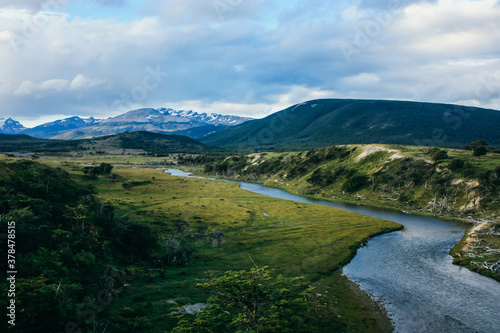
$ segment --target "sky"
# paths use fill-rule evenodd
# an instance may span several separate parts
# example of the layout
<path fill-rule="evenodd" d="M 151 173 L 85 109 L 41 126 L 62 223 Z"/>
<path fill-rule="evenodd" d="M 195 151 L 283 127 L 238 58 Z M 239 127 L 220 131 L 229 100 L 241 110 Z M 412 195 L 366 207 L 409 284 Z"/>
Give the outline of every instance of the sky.
<path fill-rule="evenodd" d="M 500 110 L 500 0 L 354 0 L 350 1 L 294 0 L 148 0 L 142 1 L 120 0 L 0 0 L 0 117 L 16 119 L 28 127 L 71 116 L 105 118 L 143 107 L 162 107 L 254 117 L 263 117 L 297 103 L 319 98 L 390 99 L 470 105 Z"/>

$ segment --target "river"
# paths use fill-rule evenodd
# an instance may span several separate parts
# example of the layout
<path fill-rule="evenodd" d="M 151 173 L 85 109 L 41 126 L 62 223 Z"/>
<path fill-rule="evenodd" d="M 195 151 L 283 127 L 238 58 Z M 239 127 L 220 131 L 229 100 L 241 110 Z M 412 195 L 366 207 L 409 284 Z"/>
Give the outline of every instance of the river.
<path fill-rule="evenodd" d="M 437 332 L 442 333 L 461 332 L 500 332 L 500 283 L 496 281 L 452 264 L 452 257 L 447 253 L 461 239 L 466 228 L 464 225 L 431 218 L 402 213 L 395 211 L 356 205 L 310 199 L 291 194 L 283 190 L 268 188 L 260 184 L 241 182 L 237 182 L 242 189 L 272 197 L 299 202 L 317 204 L 339 208 L 370 216 L 397 222 L 404 226 L 404 230 L 378 236 L 370 240 L 366 246 L 358 250 L 354 259 L 343 268 L 343 273 L 384 306 L 395 327 L 395 332 Z M 174 176 L 190 177 L 190 173 L 168 168 L 167 172 Z"/>

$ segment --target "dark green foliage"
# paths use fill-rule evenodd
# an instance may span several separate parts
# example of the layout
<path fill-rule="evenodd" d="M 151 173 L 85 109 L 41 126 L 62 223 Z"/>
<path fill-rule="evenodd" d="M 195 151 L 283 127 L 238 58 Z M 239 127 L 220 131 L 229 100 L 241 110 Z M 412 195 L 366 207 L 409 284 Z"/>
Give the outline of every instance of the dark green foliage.
<path fill-rule="evenodd" d="M 350 176 L 349 176 L 342 186 L 342 190 L 348 192 L 354 192 L 359 190 L 369 185 L 369 177 L 368 177 L 364 175 L 355 174 Z"/>
<path fill-rule="evenodd" d="M 462 176 L 468 178 L 472 178 L 474 177 L 476 173 L 476 169 L 474 167 L 471 162 L 466 161 L 462 169 Z"/>
<path fill-rule="evenodd" d="M 435 162 L 439 162 L 448 158 L 448 152 L 445 150 L 437 150 L 437 151 L 433 153 L 431 157 Z"/>
<path fill-rule="evenodd" d="M 129 190 L 135 187 L 140 186 L 151 184 L 151 181 L 137 181 L 133 182 L 126 182 L 122 183 L 122 187 L 128 190 Z"/>
<path fill-rule="evenodd" d="M 340 177 L 344 176 L 348 177 L 353 174 L 354 170 L 349 170 L 342 166 L 331 169 L 322 169 L 320 168 L 316 169 L 308 180 L 311 184 L 322 187 L 328 186 L 336 182 Z"/>
<path fill-rule="evenodd" d="M 487 146 L 479 146 L 473 149 L 473 156 L 478 157 L 486 155 L 488 151 L 486 147 Z"/>
<path fill-rule="evenodd" d="M 24 135 L 8 135 L 0 134 L 0 152 L 30 152 L 52 154 L 78 151 L 82 152 L 95 149 L 97 142 L 102 149 L 93 153 L 98 154 L 105 154 L 106 150 L 127 149 L 135 149 L 144 150 L 147 154 L 157 156 L 164 156 L 173 153 L 197 153 L 214 151 L 215 152 L 220 151 L 188 137 L 177 135 L 170 135 L 142 131 L 138 132 L 130 132 L 90 139 L 72 140 L 59 140 L 37 139 Z"/>
<path fill-rule="evenodd" d="M 325 149 L 312 149 L 306 152 L 284 157 L 283 156 L 261 159 L 258 164 L 249 165 L 252 157 L 243 155 L 227 158 L 214 164 L 205 165 L 205 171 L 214 173 L 220 176 L 231 177 L 236 176 L 243 173 L 249 175 L 265 175 L 270 176 L 278 172 L 286 175 L 286 179 L 293 179 L 297 177 L 303 176 L 315 169 L 320 165 L 326 162 L 347 157 L 353 151 L 344 147 L 337 147 L 333 146 Z M 325 175 L 327 184 L 332 183 L 344 170 L 342 169 Z M 265 152 L 260 156 L 265 158 Z"/>
<path fill-rule="evenodd" d="M 483 139 L 495 146 L 500 144 L 500 137 L 497 132 L 500 121 L 500 112 L 493 110 L 442 104 L 394 101 L 334 99 L 323 99 L 310 101 L 293 106 L 264 118 L 250 121 L 201 138 L 203 143 L 220 147 L 233 148 L 248 152 L 255 151 L 293 151 L 344 144 L 362 144 L 375 143 L 458 148 L 472 141 Z"/>
<path fill-rule="evenodd" d="M 122 252 L 127 260 L 131 263 L 136 263 L 141 261 L 150 259 L 153 251 L 158 248 L 157 237 L 153 232 L 149 226 L 147 226 L 135 223 L 130 223 L 121 231 L 120 242 L 118 245 L 118 249 Z"/>
<path fill-rule="evenodd" d="M 473 142 L 472 142 L 462 147 L 463 149 L 468 150 L 473 150 L 478 147 L 481 146 L 488 146 L 489 144 L 484 140 L 478 140 Z"/>
<path fill-rule="evenodd" d="M 165 253 L 160 259 L 162 265 L 167 267 L 188 265 L 187 264 L 191 261 L 194 250 L 193 246 L 190 244 L 186 238 L 177 236 L 178 237 L 172 237 L 165 241 Z"/>
<path fill-rule="evenodd" d="M 460 170 L 464 167 L 465 163 L 465 161 L 466 160 L 457 158 L 458 159 L 455 159 L 451 160 L 449 164 L 448 163 L 448 168 L 453 171 Z"/>
<path fill-rule="evenodd" d="M 148 154 L 155 156 L 165 156 L 172 153 L 181 153 L 183 152 L 198 153 L 212 150 L 211 147 L 206 146 L 195 140 L 185 136 L 160 134 L 156 133 L 141 131 L 137 132 L 130 132 L 119 134 L 114 136 L 119 138 L 121 148 L 128 149 L 142 149 L 148 152 Z"/>
<path fill-rule="evenodd" d="M 113 264 L 120 264 L 122 258 L 146 258 L 157 241 L 149 227 L 130 224 L 115 217 L 113 207 L 99 202 L 93 195 L 93 191 L 88 185 L 80 182 L 65 171 L 29 161 L 17 161 L 10 163 L 0 163 L 0 185 L 0 206 L 1 228 L 6 231 L 6 221 L 14 221 L 16 225 L 16 264 L 23 269 L 16 282 L 19 290 L 16 294 L 17 308 L 16 332 L 62 332 L 67 322 L 78 321 L 81 331 L 92 331 L 92 326 L 79 316 L 79 307 L 89 298 L 95 301 L 98 291 L 104 290 L 101 282 L 103 273 Z M 123 283 L 118 281 L 113 288 L 123 288 Z M 0 287 L 5 290 L 5 279 L 0 280 Z M 5 305 L 6 294 L 1 294 L 0 299 Z M 1 239 L 2 249 L 6 248 Z M 102 170 L 110 170 L 105 165 Z M 104 308 L 101 315 L 106 316 Z"/>
<path fill-rule="evenodd" d="M 87 176 L 92 179 L 95 179 L 99 177 L 97 176 L 104 175 L 110 175 L 113 168 L 112 164 L 102 163 L 98 166 L 94 167 L 84 167 L 83 173 Z"/>
<path fill-rule="evenodd" d="M 301 278 L 286 278 L 281 275 L 274 275 L 274 271 L 264 268 L 254 268 L 249 271 L 228 271 L 221 275 L 216 272 L 209 272 L 209 281 L 197 285 L 212 295 L 208 300 L 210 306 L 202 310 L 195 316 L 187 315 L 183 316 L 178 325 L 172 332 L 194 332 L 198 333 L 207 332 L 213 333 L 222 332 L 259 332 L 264 333 L 285 332 L 312 332 L 316 331 L 312 325 L 313 313 L 318 307 L 317 303 L 311 300 L 309 295 L 312 291 Z"/>

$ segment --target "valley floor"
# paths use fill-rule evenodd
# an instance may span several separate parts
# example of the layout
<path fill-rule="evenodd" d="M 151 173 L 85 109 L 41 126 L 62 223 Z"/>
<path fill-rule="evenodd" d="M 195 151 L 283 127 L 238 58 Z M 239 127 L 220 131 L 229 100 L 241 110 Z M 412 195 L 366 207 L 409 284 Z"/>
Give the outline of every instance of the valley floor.
<path fill-rule="evenodd" d="M 211 232 L 216 228 L 223 232 L 225 240 L 219 247 L 207 243 L 195 245 L 193 259 L 189 264 L 159 269 L 155 267 L 136 265 L 130 268 L 139 275 L 110 306 L 112 312 L 122 313 L 126 310 L 132 318 L 137 316 L 139 323 L 156 323 L 152 326 L 145 326 L 148 332 L 164 332 L 176 325 L 176 319 L 168 315 L 180 306 L 206 302 L 208 296 L 195 287 L 196 283 L 206 278 L 204 272 L 211 270 L 219 271 L 249 269 L 255 264 L 259 266 L 268 266 L 287 276 L 303 276 L 313 285 L 324 306 L 317 318 L 323 332 L 391 332 L 392 327 L 383 310 L 353 283 L 341 274 L 339 268 L 348 263 L 358 248 L 374 235 L 399 229 L 398 224 L 337 209 L 308 204 L 301 204 L 267 197 L 240 190 L 237 184 L 199 179 L 172 177 L 162 171 L 140 165 L 147 161 L 141 160 L 139 164 L 117 163 L 113 170 L 114 178 L 102 177 L 91 182 L 96 186 L 99 198 L 115 206 L 120 217 L 152 226 L 165 241 L 174 236 L 175 222 L 184 221 L 189 226 L 185 233 Z M 81 174 L 82 164 L 97 163 L 102 161 L 113 162 L 104 158 L 98 161 L 68 160 L 63 163 L 59 160 L 46 160 L 45 163 L 62 166 L 75 174 Z"/>

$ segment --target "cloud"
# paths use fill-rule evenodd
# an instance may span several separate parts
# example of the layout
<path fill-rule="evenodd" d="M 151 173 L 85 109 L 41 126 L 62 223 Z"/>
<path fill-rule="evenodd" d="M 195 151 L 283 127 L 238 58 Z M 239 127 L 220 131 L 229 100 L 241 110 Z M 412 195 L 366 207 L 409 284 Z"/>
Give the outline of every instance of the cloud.
<path fill-rule="evenodd" d="M 61 92 L 84 90 L 103 84 L 107 81 L 103 80 L 93 79 L 86 78 L 83 74 L 78 74 L 73 80 L 61 79 L 52 79 L 43 81 L 39 83 L 35 83 L 29 80 L 23 81 L 19 86 L 13 93 L 20 96 L 43 92 L 56 93 L 63 93 Z"/>
<path fill-rule="evenodd" d="M 78 74 L 71 82 L 69 86 L 70 91 L 71 90 L 82 90 L 90 88 L 99 85 L 103 84 L 107 81 L 103 80 L 95 79 L 90 79 L 81 74 Z"/>
<path fill-rule="evenodd" d="M 388 1 L 358 1 L 334 2 L 323 0 L 290 2 L 284 1 L 192 0 L 188 1 L 156 0 L 147 1 L 137 9 L 137 16 L 131 20 L 79 17 L 64 11 L 58 12 L 43 11 L 33 14 L 31 2 L 0 1 L 0 7 L 10 7 L 0 13 L 0 101 L 3 107 L 2 116 L 34 117 L 53 113 L 73 115 L 104 117 L 138 107 L 173 107 L 205 112 L 236 113 L 249 116 L 262 116 L 305 100 L 330 97 L 349 98 L 395 99 L 453 103 L 463 102 L 500 109 L 500 8 L 494 0 Z M 130 10 L 132 3 L 125 1 L 93 1 L 94 6 L 115 6 L 112 11 Z"/>
<path fill-rule="evenodd" d="M 18 8 L 25 9 L 32 13 L 37 13 L 41 11 L 60 11 L 68 5 L 72 3 L 78 2 L 82 2 L 82 0 L 15 0 L 0 0 L 0 8 Z M 113 6 L 111 7 L 121 6 L 125 5 L 126 1 L 124 0 L 93 0 L 89 1 L 85 1 L 87 5 L 96 6 Z"/>

